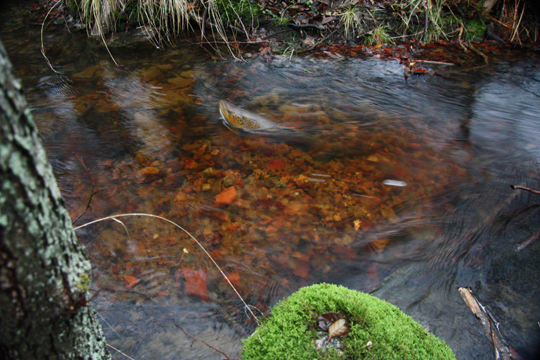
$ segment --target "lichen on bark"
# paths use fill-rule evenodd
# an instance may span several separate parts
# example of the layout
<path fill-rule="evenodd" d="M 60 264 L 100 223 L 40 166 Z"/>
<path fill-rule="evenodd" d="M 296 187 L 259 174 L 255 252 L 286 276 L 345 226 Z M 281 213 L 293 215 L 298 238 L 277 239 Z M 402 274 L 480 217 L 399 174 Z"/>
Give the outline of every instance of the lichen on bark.
<path fill-rule="evenodd" d="M 22 91 L 22 85 L 12 76 L 12 69 L 4 49 L 0 42 L 0 260 L 0 306 L 3 310 L 0 316 L 0 358 L 110 359 L 102 332 L 92 307 L 86 306 L 88 286 L 90 282 L 91 266 L 75 236 L 69 215 L 65 208 L 50 165 L 40 140 Z"/>

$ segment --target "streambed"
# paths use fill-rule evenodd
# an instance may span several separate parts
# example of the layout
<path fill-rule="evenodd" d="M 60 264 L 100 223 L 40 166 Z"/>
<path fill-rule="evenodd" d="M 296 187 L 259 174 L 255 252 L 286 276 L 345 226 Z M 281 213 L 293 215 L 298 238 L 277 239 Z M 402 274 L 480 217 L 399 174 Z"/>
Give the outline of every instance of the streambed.
<path fill-rule="evenodd" d="M 518 247 L 538 231 L 538 195 L 512 190 L 510 184 L 540 188 L 538 173 L 540 123 L 540 61 L 536 58 L 513 58 L 473 69 L 440 67 L 433 76 L 418 76 L 405 81 L 402 64 L 373 57 L 335 60 L 273 56 L 272 61 L 256 57 L 245 62 L 216 58 L 199 48 L 183 43 L 174 48 L 158 49 L 143 41 L 110 49 L 120 65 L 115 65 L 99 42 L 58 29 L 46 32 L 46 41 L 56 45 L 50 60 L 59 74 L 51 72 L 39 51 L 39 28 L 20 23 L 15 32 L 2 29 L 0 36 L 20 77 L 72 219 L 83 213 L 76 226 L 111 214 L 144 213 L 162 216 L 181 225 L 196 237 L 228 275 L 245 300 L 265 314 L 273 304 L 301 286 L 328 281 L 369 292 L 396 305 L 450 345 L 459 359 L 493 359 L 493 350 L 456 288 L 471 287 L 500 323 L 503 334 L 524 358 L 532 359 L 539 334 L 538 276 L 540 245 L 536 242 L 518 252 Z M 224 356 L 185 335 L 180 328 L 235 358 L 241 353 L 241 339 L 249 336 L 255 325 L 247 318 L 241 302 L 198 246 L 180 230 L 159 219 L 136 216 L 85 227 L 76 232 L 86 247 L 95 269 L 92 288 L 101 290 L 93 301 L 110 344 L 135 359 L 220 359 Z M 224 125 L 217 107 L 222 99 L 305 134 L 301 142 L 285 137 L 234 133 Z"/>

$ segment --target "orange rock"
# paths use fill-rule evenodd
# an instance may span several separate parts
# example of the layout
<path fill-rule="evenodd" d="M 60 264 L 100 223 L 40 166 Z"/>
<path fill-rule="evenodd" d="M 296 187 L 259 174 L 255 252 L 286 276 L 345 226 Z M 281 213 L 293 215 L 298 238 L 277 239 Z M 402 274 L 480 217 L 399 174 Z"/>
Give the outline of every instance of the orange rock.
<path fill-rule="evenodd" d="M 185 282 L 185 291 L 187 295 L 200 297 L 199 298 L 204 301 L 208 301 L 207 282 L 207 275 L 206 271 L 202 270 L 194 270 L 187 268 L 183 268 L 183 275 Z"/>
<path fill-rule="evenodd" d="M 237 192 L 235 186 L 231 186 L 223 190 L 217 195 L 216 196 L 215 201 L 216 205 L 226 205 L 230 204 L 235 200 L 237 196 Z"/>

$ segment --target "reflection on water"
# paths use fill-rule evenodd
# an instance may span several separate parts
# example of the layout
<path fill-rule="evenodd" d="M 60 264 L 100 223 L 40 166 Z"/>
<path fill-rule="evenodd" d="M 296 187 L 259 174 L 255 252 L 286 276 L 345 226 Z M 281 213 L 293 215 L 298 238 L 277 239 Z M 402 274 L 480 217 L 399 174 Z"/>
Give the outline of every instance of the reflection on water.
<path fill-rule="evenodd" d="M 526 357 L 532 357 L 540 311 L 535 291 L 538 285 L 538 243 L 518 252 L 516 246 L 538 231 L 538 196 L 509 189 L 512 183 L 538 188 L 540 70 L 538 61 L 528 60 L 515 65 L 503 63 L 472 72 L 441 68 L 434 77 L 404 80 L 402 67 L 396 62 L 371 59 L 332 60 L 275 58 L 272 63 L 214 60 L 197 48 L 183 47 L 162 51 L 141 44 L 113 50 L 121 66 L 114 66 L 102 49 L 81 38 L 69 41 L 81 43 L 71 51 L 67 47 L 56 60 L 63 74 L 54 76 L 39 56 L 39 51 L 15 46 L 16 37 L 2 38 L 26 86 L 27 96 L 73 219 L 85 210 L 92 184 L 76 155 L 83 160 L 98 191 L 79 224 L 111 214 L 139 212 L 160 215 L 176 222 L 196 236 L 228 275 L 243 297 L 262 312 L 301 286 L 326 281 L 369 292 L 394 303 L 448 343 L 460 359 L 490 359 L 493 350 L 457 292 L 458 286 L 470 286 L 493 312 L 510 344 Z M 241 341 L 253 328 L 239 300 L 207 258 L 184 233 L 165 222 L 140 216 L 83 228 L 77 232 L 94 264 L 94 288 L 102 290 L 93 302 L 102 321 L 109 343 L 134 358 L 187 359 L 224 357 L 185 335 L 181 329 L 234 357 L 240 353 Z M 233 133 L 223 125 L 217 108 L 221 98 L 305 134 L 301 142 L 284 137 Z"/>

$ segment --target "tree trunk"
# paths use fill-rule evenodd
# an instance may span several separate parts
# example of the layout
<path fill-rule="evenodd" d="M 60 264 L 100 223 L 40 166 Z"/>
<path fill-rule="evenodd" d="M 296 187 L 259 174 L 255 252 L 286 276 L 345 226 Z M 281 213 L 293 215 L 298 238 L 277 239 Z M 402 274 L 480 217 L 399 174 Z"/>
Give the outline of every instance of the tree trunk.
<path fill-rule="evenodd" d="M 0 312 L 0 359 L 110 359 L 101 327 L 96 318 L 94 309 L 86 304 L 91 276 L 91 264 L 85 257 L 72 228 L 71 220 L 65 207 L 51 168 L 39 138 L 19 82 L 13 77 L 12 68 L 3 46 L 0 42 Z"/>

